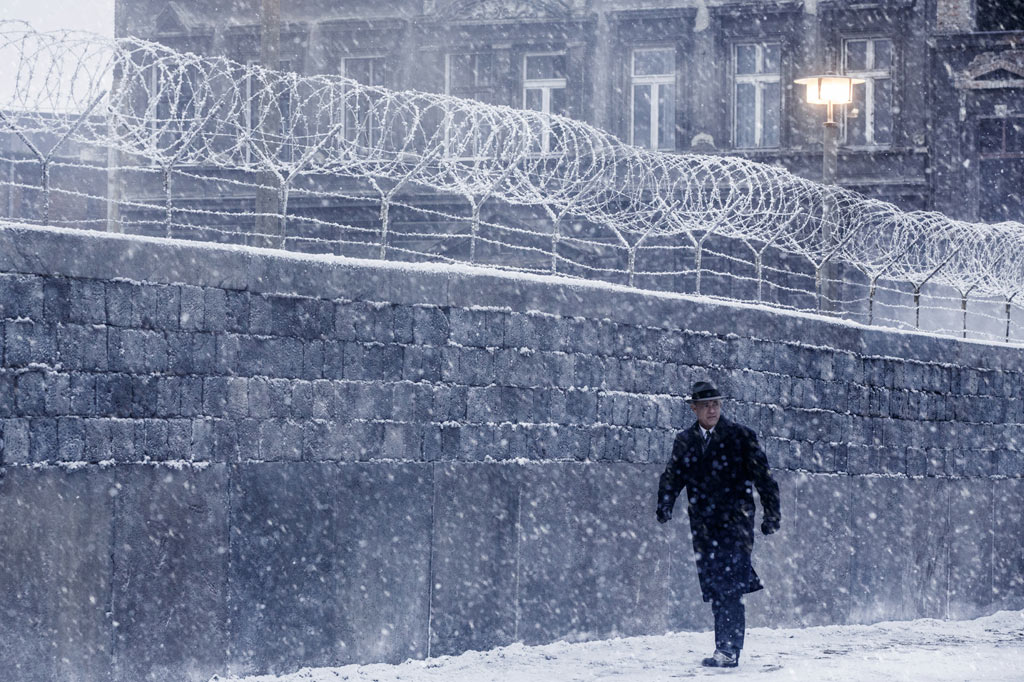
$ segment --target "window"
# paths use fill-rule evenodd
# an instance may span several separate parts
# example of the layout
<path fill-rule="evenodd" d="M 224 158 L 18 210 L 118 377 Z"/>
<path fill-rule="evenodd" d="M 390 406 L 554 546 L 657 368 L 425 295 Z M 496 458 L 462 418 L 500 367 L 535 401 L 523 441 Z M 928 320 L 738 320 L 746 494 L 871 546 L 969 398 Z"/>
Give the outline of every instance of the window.
<path fill-rule="evenodd" d="M 567 85 L 566 70 L 566 57 L 564 53 L 528 54 L 524 56 L 523 103 L 525 109 L 537 111 L 547 114 L 567 115 L 567 104 L 566 89 Z M 536 151 L 546 153 L 551 151 L 553 128 L 545 123 L 537 132 L 538 136 L 535 146 Z"/>
<path fill-rule="evenodd" d="M 495 81 L 494 72 L 493 55 L 486 53 L 447 54 L 446 69 L 446 93 L 457 97 L 477 100 L 486 103 L 494 103 L 494 89 Z"/>
<path fill-rule="evenodd" d="M 988 117 L 977 119 L 976 147 L 979 158 L 979 219 L 988 222 L 1012 220 L 1019 221 L 1024 214 L 1024 117 Z"/>
<path fill-rule="evenodd" d="M 280 80 L 275 79 L 273 84 L 278 92 L 276 98 L 276 111 L 272 106 L 263 104 L 262 98 L 266 96 L 262 89 L 257 75 L 251 72 L 245 83 L 245 94 L 248 105 L 245 111 L 245 126 L 248 133 L 253 134 L 269 118 L 276 117 L 282 139 L 286 141 L 292 123 L 290 78 L 287 74 L 291 71 L 291 60 L 280 60 L 277 68 L 283 74 Z M 278 150 L 278 157 L 284 160 L 291 160 L 293 149 L 285 141 Z M 252 145 L 246 145 L 245 152 L 246 162 L 252 162 Z M 250 61 L 249 66 L 258 65 L 257 61 Z"/>
<path fill-rule="evenodd" d="M 977 147 L 980 156 L 990 158 L 1024 158 L 1024 117 L 1003 117 L 1001 118 L 982 118 L 978 120 L 978 130 Z"/>
<path fill-rule="evenodd" d="M 493 55 L 488 53 L 454 53 L 446 55 L 445 88 L 447 94 L 461 98 L 472 99 L 486 103 L 493 103 L 495 99 L 495 80 Z M 447 155 L 460 158 L 475 158 L 486 154 L 485 148 L 491 129 L 479 120 L 471 121 L 462 112 L 457 112 L 451 121 L 451 127 L 445 131 L 445 140 Z M 469 128 L 471 122 L 476 126 Z"/>
<path fill-rule="evenodd" d="M 778 147 L 780 142 L 781 96 L 781 44 L 777 42 L 736 44 L 734 52 L 734 145 L 739 148 L 755 148 Z"/>
<path fill-rule="evenodd" d="M 184 133 L 190 129 L 196 116 L 195 87 L 198 76 L 197 68 L 191 65 L 181 68 L 158 61 L 149 68 L 150 93 L 156 93 L 155 110 L 146 113 L 150 118 L 150 128 L 160 146 L 165 148 L 178 143 Z"/>
<path fill-rule="evenodd" d="M 893 89 L 892 84 L 893 44 L 890 39 L 851 39 L 844 42 L 843 56 L 844 72 L 848 76 L 865 79 L 865 83 L 853 86 L 853 101 L 844 108 L 844 142 L 849 145 L 882 146 L 892 144 L 893 110 Z"/>
<path fill-rule="evenodd" d="M 386 85 L 386 59 L 382 57 L 371 57 L 367 58 L 348 58 L 343 61 L 343 73 L 345 77 L 364 85 L 382 87 Z"/>
<path fill-rule="evenodd" d="M 635 49 L 632 54 L 631 79 L 631 107 L 630 144 L 653 149 L 675 149 L 675 101 L 675 52 L 673 48 Z"/>
<path fill-rule="evenodd" d="M 359 89 L 346 90 L 344 101 L 344 139 L 360 146 L 373 147 L 380 142 L 382 134 L 382 121 L 377 105 L 378 96 L 374 93 Z M 382 87 L 386 85 L 387 77 L 386 59 L 382 57 L 368 57 L 364 58 L 347 58 L 343 60 L 343 76 L 365 86 Z"/>
<path fill-rule="evenodd" d="M 1024 0 L 977 0 L 976 13 L 977 27 L 979 31 L 999 31 L 1024 30 Z"/>

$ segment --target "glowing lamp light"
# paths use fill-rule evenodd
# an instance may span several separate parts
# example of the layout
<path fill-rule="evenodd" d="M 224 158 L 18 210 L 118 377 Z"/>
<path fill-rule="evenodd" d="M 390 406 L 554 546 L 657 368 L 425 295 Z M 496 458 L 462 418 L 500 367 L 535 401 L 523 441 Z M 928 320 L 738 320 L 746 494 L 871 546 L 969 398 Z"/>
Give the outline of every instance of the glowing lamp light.
<path fill-rule="evenodd" d="M 829 74 L 796 79 L 794 83 L 806 86 L 806 101 L 810 104 L 824 104 L 828 106 L 828 123 L 833 123 L 833 106 L 839 104 L 847 104 L 852 102 L 852 85 L 865 83 L 865 79 Z"/>
<path fill-rule="evenodd" d="M 865 83 L 864 79 L 833 75 L 821 75 L 797 79 L 796 84 L 806 85 L 806 101 L 811 104 L 849 104 L 852 100 L 852 85 Z"/>

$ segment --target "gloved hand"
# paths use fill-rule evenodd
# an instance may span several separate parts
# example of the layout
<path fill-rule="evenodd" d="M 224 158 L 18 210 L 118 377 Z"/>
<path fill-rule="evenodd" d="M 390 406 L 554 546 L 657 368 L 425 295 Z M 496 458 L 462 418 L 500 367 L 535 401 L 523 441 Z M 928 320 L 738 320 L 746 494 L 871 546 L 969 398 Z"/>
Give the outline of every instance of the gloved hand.
<path fill-rule="evenodd" d="M 764 535 L 769 535 L 780 529 L 780 520 L 777 518 L 765 518 L 761 525 L 761 530 Z"/>
<path fill-rule="evenodd" d="M 672 514 L 671 510 L 667 507 L 659 505 L 657 509 L 657 518 L 660 523 L 665 523 L 672 518 Z"/>

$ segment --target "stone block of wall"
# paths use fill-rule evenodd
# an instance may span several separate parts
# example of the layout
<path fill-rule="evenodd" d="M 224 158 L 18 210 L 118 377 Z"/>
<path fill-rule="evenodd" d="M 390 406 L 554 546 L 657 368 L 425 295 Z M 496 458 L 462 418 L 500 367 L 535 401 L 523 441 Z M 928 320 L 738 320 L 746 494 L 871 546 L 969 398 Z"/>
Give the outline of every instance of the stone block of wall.
<path fill-rule="evenodd" d="M 435 469 L 434 527 L 436 559 L 432 567 L 430 655 L 447 655 L 470 649 L 488 649 L 509 644 L 517 640 L 517 576 L 520 554 L 520 507 L 523 467 L 514 465 L 497 467 L 478 464 L 448 464 Z"/>
<path fill-rule="evenodd" d="M 0 621 L 0 657 L 4 662 L 6 679 L 37 682 L 60 679 L 105 680 L 115 661 L 111 649 L 111 623 L 105 612 L 111 611 L 111 553 L 114 506 L 109 476 L 97 471 L 64 472 L 56 468 L 41 472 L 12 467 L 0 482 L 0 590 L 4 595 L 4 616 Z"/>
<path fill-rule="evenodd" d="M 382 463 L 340 466 L 339 490 L 344 491 L 344 499 L 334 503 L 338 519 L 337 600 L 340 615 L 338 631 L 345 650 L 342 660 L 348 662 L 372 660 L 396 663 L 412 658 L 424 658 L 428 651 L 433 514 L 427 512 L 437 504 L 433 467 L 414 463 Z"/>
<path fill-rule="evenodd" d="M 114 675 L 115 679 L 168 679 L 203 680 L 224 667 L 224 654 L 229 648 L 227 637 L 228 596 L 226 591 L 229 548 L 227 471 L 225 465 L 215 465 L 201 471 L 146 467 L 132 467 L 119 470 L 111 483 L 117 487 L 113 513 L 118 541 L 113 543 L 112 610 L 118 621 L 113 630 Z"/>
<path fill-rule="evenodd" d="M 666 612 L 671 606 L 662 588 L 645 578 L 646 572 L 636 570 L 637 564 L 650 567 L 667 579 L 673 548 L 662 542 L 647 543 L 644 519 L 637 511 L 650 507 L 649 486 L 656 477 L 657 465 L 624 465 L 612 468 L 581 463 L 531 468 L 521 502 L 520 593 L 519 639 L 530 644 L 548 641 L 556 634 L 581 636 L 599 631 L 614 631 L 626 636 L 642 631 L 650 613 L 663 622 L 671 621 Z M 660 572 L 654 564 L 665 561 Z"/>
<path fill-rule="evenodd" d="M 1021 527 L 1024 527 L 1024 482 L 1019 478 L 1006 480 L 996 480 L 993 485 L 993 505 L 994 521 L 992 549 L 992 598 L 995 603 L 1006 609 L 1024 609 L 1024 546 L 1018 541 Z"/>
<path fill-rule="evenodd" d="M 949 572 L 947 617 L 960 619 L 978 617 L 985 609 L 981 604 L 990 602 L 992 590 L 993 481 L 986 479 L 954 480 L 948 482 L 949 506 Z"/>

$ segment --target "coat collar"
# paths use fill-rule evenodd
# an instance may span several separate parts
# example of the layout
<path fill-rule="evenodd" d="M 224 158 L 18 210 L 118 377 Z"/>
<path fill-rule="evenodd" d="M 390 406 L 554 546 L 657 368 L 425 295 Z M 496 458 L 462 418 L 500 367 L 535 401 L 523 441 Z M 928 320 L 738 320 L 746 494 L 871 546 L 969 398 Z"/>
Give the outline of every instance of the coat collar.
<path fill-rule="evenodd" d="M 731 423 L 723 415 L 720 419 L 712 431 L 712 438 L 716 438 L 720 436 L 731 428 Z M 702 439 L 702 433 L 699 421 L 694 421 L 694 422 L 690 429 L 693 435 L 698 439 Z"/>

